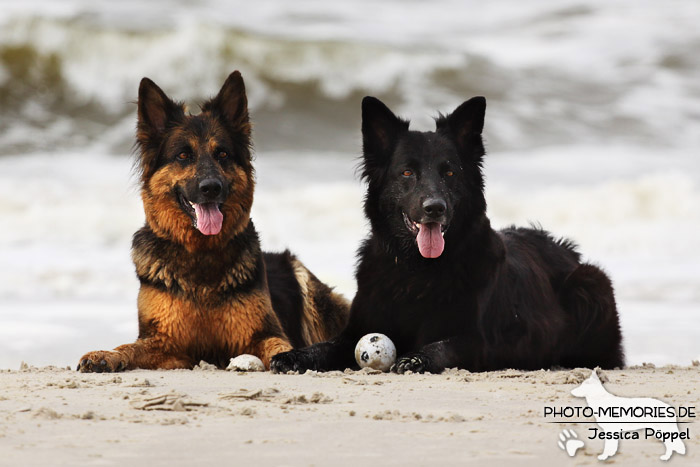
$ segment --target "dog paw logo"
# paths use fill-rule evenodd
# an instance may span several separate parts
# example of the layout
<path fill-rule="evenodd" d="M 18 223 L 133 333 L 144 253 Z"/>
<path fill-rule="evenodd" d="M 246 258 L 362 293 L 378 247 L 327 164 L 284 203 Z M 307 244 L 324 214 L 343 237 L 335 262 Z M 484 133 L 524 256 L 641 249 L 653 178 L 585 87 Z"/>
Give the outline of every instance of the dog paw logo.
<path fill-rule="evenodd" d="M 563 450 L 571 457 L 575 456 L 578 449 L 584 446 L 584 441 L 579 440 L 577 435 L 573 429 L 569 430 L 565 428 L 559 435 L 558 446 Z"/>

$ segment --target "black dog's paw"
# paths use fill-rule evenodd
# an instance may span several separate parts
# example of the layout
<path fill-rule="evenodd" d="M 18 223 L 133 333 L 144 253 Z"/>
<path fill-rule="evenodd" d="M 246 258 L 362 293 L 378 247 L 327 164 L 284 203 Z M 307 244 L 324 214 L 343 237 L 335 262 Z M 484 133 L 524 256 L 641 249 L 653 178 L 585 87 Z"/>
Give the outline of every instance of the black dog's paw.
<path fill-rule="evenodd" d="M 290 350 L 292 351 L 283 352 L 273 356 L 270 362 L 270 370 L 274 373 L 279 373 L 284 374 L 290 371 L 298 371 L 299 373 L 303 373 L 308 369 L 310 369 L 311 363 L 307 353 L 301 350 Z"/>
<path fill-rule="evenodd" d="M 393 366 L 392 365 L 391 371 L 395 373 L 402 374 L 406 373 L 407 371 L 411 371 L 415 373 L 423 373 L 430 370 L 430 360 L 425 354 L 418 352 L 411 353 L 399 358 Z"/>

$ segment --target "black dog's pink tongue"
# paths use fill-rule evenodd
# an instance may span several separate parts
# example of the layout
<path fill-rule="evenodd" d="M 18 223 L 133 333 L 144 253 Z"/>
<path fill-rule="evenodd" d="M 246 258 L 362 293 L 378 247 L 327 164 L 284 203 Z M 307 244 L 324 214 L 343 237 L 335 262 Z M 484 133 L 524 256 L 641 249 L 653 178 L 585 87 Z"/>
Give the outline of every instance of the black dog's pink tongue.
<path fill-rule="evenodd" d="M 441 230 L 441 224 L 437 223 L 426 223 L 424 224 L 418 224 L 419 231 L 417 237 L 417 242 L 419 250 L 422 256 L 426 258 L 436 258 L 440 256 L 444 249 L 444 239 Z"/>
<path fill-rule="evenodd" d="M 203 235 L 216 235 L 221 231 L 223 220 L 223 215 L 220 210 L 217 203 L 203 203 L 201 204 L 193 204 L 196 216 L 196 227 Z"/>

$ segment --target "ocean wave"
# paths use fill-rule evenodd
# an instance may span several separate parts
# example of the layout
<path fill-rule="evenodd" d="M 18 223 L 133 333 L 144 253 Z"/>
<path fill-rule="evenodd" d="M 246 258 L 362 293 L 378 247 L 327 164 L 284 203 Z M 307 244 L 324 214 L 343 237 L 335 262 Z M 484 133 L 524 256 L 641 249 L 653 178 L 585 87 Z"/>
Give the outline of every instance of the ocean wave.
<path fill-rule="evenodd" d="M 445 0 L 421 6 L 394 1 L 353 3 L 353 7 L 312 2 L 273 2 L 267 7 L 239 9 L 240 3 L 219 1 L 188 4 L 117 5 L 112 2 L 71 1 L 44 8 L 44 3 L 25 2 L 30 6 L 0 7 L 0 104 L 4 116 L 0 124 L 0 153 L 95 146 L 104 152 L 128 152 L 133 135 L 136 93 L 140 77 L 149 76 L 173 96 L 194 104 L 214 94 L 230 71 L 240 68 L 246 81 L 253 115 L 268 148 L 356 149 L 356 130 L 359 126 L 359 99 L 366 94 L 378 95 L 400 114 L 413 119 L 418 129 L 430 128 L 436 111 L 448 112 L 472 95 L 486 95 L 489 105 L 486 133 L 493 148 L 504 149 L 568 143 L 609 141 L 678 146 L 698 146 L 700 138 L 691 125 L 699 119 L 700 83 L 700 32 L 687 18 L 698 9 L 692 1 L 680 2 L 672 8 L 647 3 L 621 16 L 622 2 L 594 2 L 584 8 L 573 2 L 535 2 L 524 9 L 515 2 L 494 2 L 474 13 L 472 4 Z M 448 7 L 455 12 L 451 15 L 437 13 Z M 313 139 L 298 136 L 313 133 Z M 377 15 L 366 15 L 372 7 Z"/>

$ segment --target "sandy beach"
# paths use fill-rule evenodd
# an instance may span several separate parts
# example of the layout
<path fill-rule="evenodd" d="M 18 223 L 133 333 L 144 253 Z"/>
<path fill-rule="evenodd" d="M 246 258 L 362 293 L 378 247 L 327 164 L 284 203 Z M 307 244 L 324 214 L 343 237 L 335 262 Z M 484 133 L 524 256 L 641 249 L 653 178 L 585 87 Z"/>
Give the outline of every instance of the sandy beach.
<path fill-rule="evenodd" d="M 206 364 L 192 371 L 133 371 L 117 374 L 83 374 L 53 367 L 36 368 L 24 364 L 23 369 L 0 372 L 0 465 L 16 466 L 75 465 L 253 465 L 266 466 L 355 465 L 368 461 L 389 465 L 596 465 L 605 441 L 587 439 L 594 422 L 578 419 L 579 423 L 555 423 L 544 415 L 544 407 L 585 407 L 585 401 L 571 396 L 569 392 L 591 374 L 589 369 L 525 372 L 512 370 L 478 373 L 452 369 L 440 375 L 401 375 L 355 371 L 285 375 L 266 373 L 240 373 L 216 370 Z M 606 389 L 617 396 L 658 398 L 676 407 L 699 407 L 700 366 L 649 366 L 603 372 Z M 621 465 L 653 465 L 665 450 L 660 440 L 642 439 L 621 441 L 618 453 L 606 462 Z M 698 465 L 697 438 L 692 420 L 679 427 L 690 432 L 686 455 L 671 458 L 676 465 Z M 564 428 L 575 430 L 586 445 L 571 457 L 557 446 L 558 437 Z"/>
<path fill-rule="evenodd" d="M 0 466 L 358 466 L 364 465 L 489 466 L 663 465 L 664 444 L 654 439 L 620 440 L 618 453 L 604 463 L 598 460 L 605 440 L 588 438 L 593 419 L 557 421 L 545 416 L 545 407 L 585 407 L 586 401 L 570 395 L 591 370 L 470 372 L 450 370 L 440 375 L 403 375 L 357 372 L 293 375 L 231 372 L 204 367 L 193 371 L 134 371 L 118 374 L 80 374 L 74 367 L 87 350 L 113 348 L 137 338 L 137 279 L 131 257 L 132 235 L 145 221 L 133 153 L 139 81 L 147 76 L 196 113 L 236 68 L 244 75 L 254 129 L 256 188 L 252 214 L 264 251 L 291 250 L 317 277 L 351 300 L 356 293 L 356 250 L 370 230 L 362 210 L 366 186 L 356 169 L 362 152 L 361 99 L 377 96 L 419 131 L 435 129 L 434 120 L 473 96 L 487 97 L 485 178 L 488 214 L 494 228 L 536 224 L 579 245 L 585 261 L 601 266 L 613 280 L 629 368 L 604 372 L 608 391 L 622 397 L 653 397 L 677 407 L 700 407 L 700 293 L 700 53 L 700 1 L 669 2 L 510 0 L 491 2 L 356 0 L 352 2 L 207 0 L 192 2 L 117 2 L 105 0 L 0 1 L 0 216 L 4 228 L 0 229 Z M 679 429 L 689 431 L 685 455 L 672 454 L 670 465 L 698 465 L 699 423 L 688 417 Z M 563 431 L 573 429 L 584 444 L 572 457 L 557 445 Z"/>

